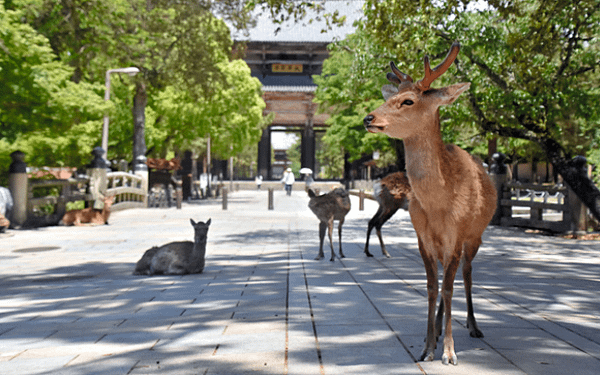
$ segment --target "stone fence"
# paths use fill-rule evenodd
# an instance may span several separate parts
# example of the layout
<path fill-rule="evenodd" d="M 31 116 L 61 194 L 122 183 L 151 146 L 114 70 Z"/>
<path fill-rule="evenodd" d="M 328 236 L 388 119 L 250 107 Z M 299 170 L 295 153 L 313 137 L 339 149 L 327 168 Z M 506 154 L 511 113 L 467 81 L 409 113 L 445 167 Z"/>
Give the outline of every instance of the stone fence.
<path fill-rule="evenodd" d="M 9 170 L 9 188 L 13 201 L 12 211 L 8 218 L 11 222 L 11 227 L 16 228 L 45 226 L 58 224 L 67 209 L 67 202 L 85 201 L 85 207 L 92 207 L 100 209 L 103 202 L 102 197 L 114 195 L 116 199 L 110 210 L 114 211 L 137 207 L 147 207 L 148 185 L 148 172 L 145 164 L 137 167 L 134 174 L 122 172 L 109 172 L 103 159 L 103 150 L 98 147 L 92 152 L 94 158 L 88 167 L 86 175 L 74 177 L 67 179 L 31 179 L 28 174 L 23 152 L 17 150 L 11 154 L 12 160 Z"/>

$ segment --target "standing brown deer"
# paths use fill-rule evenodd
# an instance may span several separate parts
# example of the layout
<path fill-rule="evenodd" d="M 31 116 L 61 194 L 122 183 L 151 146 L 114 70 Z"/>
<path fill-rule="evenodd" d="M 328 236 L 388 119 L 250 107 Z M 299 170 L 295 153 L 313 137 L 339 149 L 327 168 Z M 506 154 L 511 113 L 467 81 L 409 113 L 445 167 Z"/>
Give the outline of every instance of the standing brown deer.
<path fill-rule="evenodd" d="M 373 256 L 369 251 L 369 240 L 372 229 L 375 228 L 380 244 L 383 255 L 389 258 L 391 257 L 387 251 L 382 238 L 381 229 L 384 223 L 388 221 L 400 208 L 407 210 L 409 201 L 410 185 L 405 173 L 401 172 L 396 172 L 386 176 L 374 184 L 374 195 L 379 205 L 379 209 L 369 222 L 364 250 L 365 254 L 369 257 Z"/>
<path fill-rule="evenodd" d="M 330 261 L 335 261 L 335 255 L 332 240 L 332 235 L 334 220 L 338 220 L 339 247 L 340 259 L 345 257 L 342 251 L 342 226 L 344 222 L 346 214 L 350 211 L 351 206 L 349 194 L 344 188 L 336 188 L 328 193 L 318 196 L 310 189 L 307 191 L 310 198 L 309 207 L 316 216 L 320 220 L 319 229 L 320 242 L 319 253 L 315 260 L 319 260 L 324 257 L 323 246 L 325 231 L 328 229 L 329 240 L 331 248 L 331 256 Z"/>
<path fill-rule="evenodd" d="M 72 210 L 65 213 L 59 224 L 68 226 L 72 225 L 76 226 L 80 226 L 84 224 L 97 225 L 108 224 L 108 220 L 110 215 L 110 211 L 111 207 L 114 202 L 115 196 L 104 196 L 103 199 L 104 205 L 102 210 L 94 209 L 90 207 L 78 210 Z"/>
<path fill-rule="evenodd" d="M 454 145 L 444 145 L 441 136 L 439 116 L 439 106 L 453 103 L 460 94 L 469 88 L 470 83 L 461 83 L 438 89 L 430 89 L 431 83 L 451 66 L 458 54 L 460 46 L 456 41 L 443 62 L 432 70 L 427 55 L 424 60 L 425 77 L 414 84 L 411 77 L 399 71 L 392 61 L 391 66 L 393 73 L 388 73 L 387 79 L 398 86 L 386 84 L 383 88 L 385 103 L 365 117 L 364 124 L 367 130 L 374 133 L 380 132 L 404 140 L 407 172 L 412 191 L 409 207 L 410 216 L 418 238 L 418 244 L 427 275 L 428 305 L 428 318 L 426 342 L 420 360 L 433 361 L 437 338 L 441 333 L 443 315 L 446 315 L 442 363 L 458 364 L 452 335 L 451 306 L 454 280 L 459 264 L 463 261 L 463 276 L 468 310 L 467 323 L 471 337 L 484 337 L 475 322 L 471 293 L 471 263 L 482 241 L 481 236 L 491 219 L 496 207 L 496 192 L 482 165 L 465 151 Z M 443 265 L 442 295 L 436 320 L 435 313 L 438 291 L 438 260 Z"/>

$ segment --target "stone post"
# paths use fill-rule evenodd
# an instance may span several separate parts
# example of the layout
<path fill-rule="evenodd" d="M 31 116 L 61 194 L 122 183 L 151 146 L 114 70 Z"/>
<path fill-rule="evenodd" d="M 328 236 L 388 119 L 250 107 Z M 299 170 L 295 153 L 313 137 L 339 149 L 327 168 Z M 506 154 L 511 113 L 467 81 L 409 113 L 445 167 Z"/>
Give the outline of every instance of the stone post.
<path fill-rule="evenodd" d="M 140 155 L 135 159 L 134 170 L 134 174 L 142 178 L 142 185 L 141 187 L 144 192 L 143 201 L 144 207 L 148 207 L 148 191 L 149 175 L 147 163 L 147 159 L 144 155 Z"/>
<path fill-rule="evenodd" d="M 492 163 L 490 167 L 490 177 L 493 183 L 497 193 L 497 205 L 496 210 L 490 224 L 495 225 L 501 225 L 501 218 L 504 216 L 510 216 L 510 212 L 506 212 L 511 209 L 510 207 L 504 208 L 502 207 L 501 202 L 503 198 L 504 184 L 509 181 L 508 169 L 504 162 L 506 159 L 506 155 L 499 153 L 494 153 L 492 157 Z"/>
<path fill-rule="evenodd" d="M 97 147 L 92 150 L 93 159 L 89 166 L 87 173 L 90 179 L 88 191 L 92 196 L 93 203 L 92 208 L 97 209 L 103 209 L 104 201 L 101 196 L 105 194 L 107 189 L 107 169 L 105 160 L 103 159 L 104 151 L 101 147 Z"/>
<path fill-rule="evenodd" d="M 359 211 L 364 211 L 364 204 L 365 194 L 364 189 L 360 189 L 359 192 Z"/>
<path fill-rule="evenodd" d="M 584 235 L 587 231 L 587 208 L 571 188 L 566 184 L 568 189 L 567 196 L 567 204 L 569 208 L 566 214 L 570 215 L 570 232 L 576 235 Z M 587 174 L 586 158 L 582 156 L 576 156 L 572 162 L 572 168 L 575 168 L 577 174 L 581 174 L 584 179 Z"/>
<path fill-rule="evenodd" d="M 27 219 L 28 191 L 28 183 L 27 166 L 24 160 L 25 153 L 19 151 L 15 151 L 9 155 L 12 157 L 12 162 L 9 168 L 9 187 L 13 200 L 13 208 L 11 217 L 7 219 L 11 220 L 11 227 L 18 229 L 22 227 L 26 223 Z"/>
<path fill-rule="evenodd" d="M 274 189 L 271 187 L 269 187 L 268 190 L 268 210 L 274 210 Z"/>

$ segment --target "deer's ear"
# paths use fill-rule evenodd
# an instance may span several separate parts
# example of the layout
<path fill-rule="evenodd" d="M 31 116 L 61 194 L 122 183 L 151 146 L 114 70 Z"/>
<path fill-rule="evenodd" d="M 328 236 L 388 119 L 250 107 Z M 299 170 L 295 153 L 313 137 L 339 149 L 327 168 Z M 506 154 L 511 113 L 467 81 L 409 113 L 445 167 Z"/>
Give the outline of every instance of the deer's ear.
<path fill-rule="evenodd" d="M 205 224 L 208 226 L 211 224 L 211 218 L 209 218 L 206 222 Z"/>
<path fill-rule="evenodd" d="M 193 226 L 197 225 L 196 224 L 196 222 L 192 219 L 190 217 L 190 221 Z"/>
<path fill-rule="evenodd" d="M 441 101 L 440 105 L 448 105 L 454 102 L 464 91 L 468 90 L 470 86 L 469 82 L 465 83 L 460 83 L 445 87 L 437 90 L 439 94 L 437 94 Z"/>
<path fill-rule="evenodd" d="M 394 85 L 390 84 L 388 85 L 384 85 L 382 88 L 382 92 L 383 96 L 386 101 L 390 98 L 398 93 L 398 87 Z"/>

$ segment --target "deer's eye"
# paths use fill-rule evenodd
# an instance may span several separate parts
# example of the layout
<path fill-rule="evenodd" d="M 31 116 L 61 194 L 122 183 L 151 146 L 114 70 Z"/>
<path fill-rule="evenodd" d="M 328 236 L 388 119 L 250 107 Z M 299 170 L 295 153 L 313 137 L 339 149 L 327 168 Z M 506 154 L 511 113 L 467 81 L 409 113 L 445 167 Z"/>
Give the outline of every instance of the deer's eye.
<path fill-rule="evenodd" d="M 414 102 L 412 100 L 408 99 L 407 99 L 403 101 L 401 105 L 402 106 L 406 105 L 409 106 L 414 104 Z"/>

